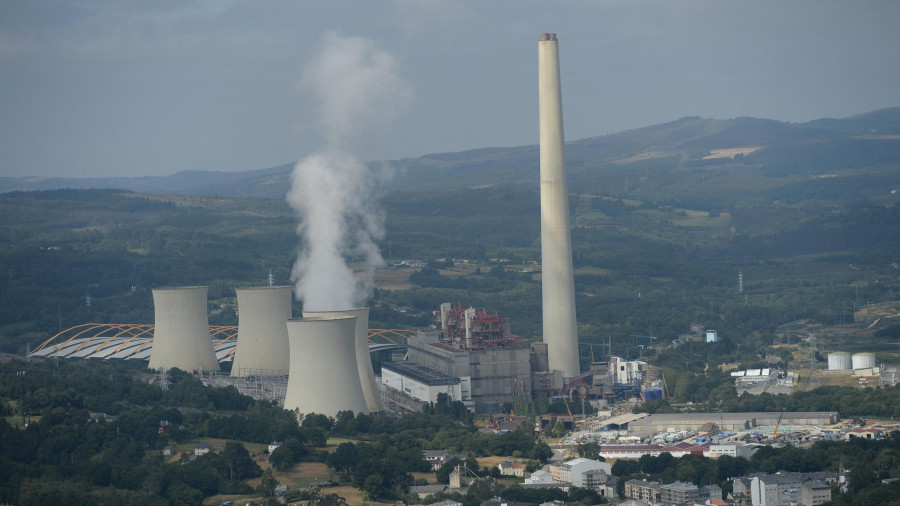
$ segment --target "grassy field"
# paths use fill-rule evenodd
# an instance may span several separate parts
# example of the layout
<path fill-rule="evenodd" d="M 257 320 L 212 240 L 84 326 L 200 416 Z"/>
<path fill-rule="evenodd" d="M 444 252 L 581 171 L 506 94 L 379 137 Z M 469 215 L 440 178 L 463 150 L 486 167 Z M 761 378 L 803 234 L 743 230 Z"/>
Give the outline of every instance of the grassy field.
<path fill-rule="evenodd" d="M 376 269 L 374 276 L 375 286 L 380 289 L 391 290 L 406 290 L 414 286 L 408 282 L 410 275 L 415 270 L 408 268 L 398 268 L 396 269 Z"/>

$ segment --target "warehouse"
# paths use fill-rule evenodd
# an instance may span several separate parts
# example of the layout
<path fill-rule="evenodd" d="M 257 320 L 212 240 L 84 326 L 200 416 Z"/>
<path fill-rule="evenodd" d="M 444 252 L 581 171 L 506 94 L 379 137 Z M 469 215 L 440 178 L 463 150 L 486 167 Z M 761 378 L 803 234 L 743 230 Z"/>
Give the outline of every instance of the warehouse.
<path fill-rule="evenodd" d="M 760 412 L 750 412 L 746 413 L 694 413 L 656 414 L 637 420 L 632 421 L 628 424 L 629 432 L 641 435 L 646 435 L 662 432 L 691 431 L 707 431 L 714 427 L 722 431 L 741 431 L 761 426 L 776 425 L 781 417 L 780 425 L 831 425 L 837 423 L 840 419 L 838 412 Z"/>

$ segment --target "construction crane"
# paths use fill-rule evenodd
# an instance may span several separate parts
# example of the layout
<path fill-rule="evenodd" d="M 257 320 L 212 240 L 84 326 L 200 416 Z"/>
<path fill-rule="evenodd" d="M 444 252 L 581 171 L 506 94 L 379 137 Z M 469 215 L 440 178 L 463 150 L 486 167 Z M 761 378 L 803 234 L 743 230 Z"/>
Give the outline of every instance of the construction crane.
<path fill-rule="evenodd" d="M 778 436 L 778 429 L 780 425 L 780 423 L 784 414 L 785 410 L 782 410 L 781 414 L 780 414 L 775 426 L 773 433 L 773 439 L 777 438 Z"/>
<path fill-rule="evenodd" d="M 654 342 L 657 338 L 653 336 L 651 331 L 651 335 L 647 336 L 643 335 L 630 335 L 630 337 L 637 338 L 641 338 L 648 339 L 649 343 L 647 347 L 652 347 L 654 343 Z"/>
<path fill-rule="evenodd" d="M 671 398 L 665 377 L 664 373 L 660 372 L 663 382 L 667 399 L 671 399 Z"/>
<path fill-rule="evenodd" d="M 576 426 L 575 420 L 568 403 L 566 398 L 564 397 L 563 396 L 564 403 L 566 407 L 568 413 L 570 417 L 572 423 L 573 431 L 575 430 Z"/>

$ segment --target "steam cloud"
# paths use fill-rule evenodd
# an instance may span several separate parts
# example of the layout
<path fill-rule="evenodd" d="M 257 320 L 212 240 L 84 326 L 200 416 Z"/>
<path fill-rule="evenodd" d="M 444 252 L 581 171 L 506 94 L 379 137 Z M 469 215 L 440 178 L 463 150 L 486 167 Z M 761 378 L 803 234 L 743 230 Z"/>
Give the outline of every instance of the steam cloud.
<path fill-rule="evenodd" d="M 355 154 L 378 134 L 391 119 L 412 101 L 412 91 L 397 75 L 394 60 L 390 54 L 377 48 L 371 40 L 359 37 L 343 37 L 329 31 L 323 36 L 319 51 L 305 69 L 301 83 L 301 89 L 316 100 L 319 123 L 325 139 L 325 145 L 320 151 L 297 163 L 292 174 L 292 186 L 286 200 L 301 218 L 296 232 L 302 237 L 300 250 L 292 271 L 297 297 L 302 300 L 304 311 L 352 310 L 364 303 L 371 294 L 373 270 L 384 262 L 375 241 L 383 237 L 383 215 L 371 196 L 375 175 Z M 355 276 L 347 260 L 363 261 L 366 267 L 363 273 Z"/>

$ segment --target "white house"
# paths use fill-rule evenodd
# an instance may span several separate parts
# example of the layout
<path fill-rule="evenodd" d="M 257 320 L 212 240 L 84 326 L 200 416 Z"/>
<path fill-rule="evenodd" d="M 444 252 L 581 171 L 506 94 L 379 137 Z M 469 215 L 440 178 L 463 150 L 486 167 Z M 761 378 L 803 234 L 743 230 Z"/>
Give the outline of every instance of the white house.
<path fill-rule="evenodd" d="M 202 442 L 195 445 L 194 452 L 195 456 L 199 456 L 204 455 L 208 453 L 212 450 L 212 446 L 206 442 Z"/>

